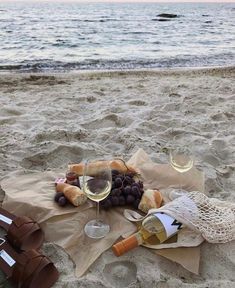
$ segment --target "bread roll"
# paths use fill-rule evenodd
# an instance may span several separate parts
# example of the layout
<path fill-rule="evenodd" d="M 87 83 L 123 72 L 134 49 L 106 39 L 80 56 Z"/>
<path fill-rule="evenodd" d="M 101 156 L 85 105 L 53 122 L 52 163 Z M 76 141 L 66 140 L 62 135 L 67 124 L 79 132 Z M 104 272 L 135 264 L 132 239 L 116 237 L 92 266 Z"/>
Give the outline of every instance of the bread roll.
<path fill-rule="evenodd" d="M 163 199 L 161 194 L 160 191 L 156 190 L 149 189 L 145 190 L 138 207 L 139 209 L 140 210 L 146 213 L 151 209 L 154 208 L 159 208 L 161 205 Z"/>
<path fill-rule="evenodd" d="M 87 197 L 82 190 L 78 187 L 65 183 L 57 183 L 56 187 L 56 191 L 59 192 L 63 192 L 65 197 L 67 198 L 69 202 L 75 206 L 79 206 L 83 204 L 87 201 Z"/>
<path fill-rule="evenodd" d="M 130 172 L 133 173 L 137 173 L 137 172 L 134 168 L 129 165 L 128 165 L 122 160 L 121 160 L 115 159 L 117 160 L 105 161 L 99 161 L 92 163 L 89 164 L 89 166 L 88 175 L 93 176 L 95 176 L 101 169 L 102 171 L 102 167 L 105 167 L 106 164 L 109 163 L 112 170 L 116 170 L 120 172 L 122 174 Z M 85 165 L 85 163 L 81 163 L 77 164 L 72 164 L 68 166 L 69 171 L 70 171 L 74 172 L 80 176 L 84 175 L 83 174 L 83 170 Z"/>

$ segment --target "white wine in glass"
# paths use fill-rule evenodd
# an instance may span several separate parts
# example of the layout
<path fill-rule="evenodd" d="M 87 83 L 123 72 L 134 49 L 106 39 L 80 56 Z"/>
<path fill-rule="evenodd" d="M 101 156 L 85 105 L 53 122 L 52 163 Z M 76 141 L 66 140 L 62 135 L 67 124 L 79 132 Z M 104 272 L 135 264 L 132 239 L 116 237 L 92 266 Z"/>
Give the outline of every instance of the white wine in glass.
<path fill-rule="evenodd" d="M 108 196 L 111 190 L 112 182 L 112 177 L 111 168 L 108 161 L 86 161 L 85 164 L 83 174 L 83 190 L 87 197 L 93 201 L 97 202 L 97 208 L 96 219 L 92 220 L 86 224 L 84 229 L 87 236 L 91 238 L 97 239 L 102 238 L 110 231 L 109 225 L 103 222 L 99 218 L 99 202 L 104 199 Z"/>
<path fill-rule="evenodd" d="M 190 149 L 189 148 L 185 146 L 180 146 L 182 147 L 175 146 L 174 148 L 170 149 L 170 163 L 173 169 L 180 173 L 180 189 L 182 189 L 182 173 L 184 173 L 188 171 L 193 167 L 194 163 L 194 159 Z"/>
<path fill-rule="evenodd" d="M 85 192 L 88 198 L 94 201 L 98 202 L 104 199 L 109 195 L 111 188 L 111 182 L 102 179 L 98 179 L 92 178 L 90 179 L 88 179 L 84 184 L 84 190 L 87 192 Z"/>

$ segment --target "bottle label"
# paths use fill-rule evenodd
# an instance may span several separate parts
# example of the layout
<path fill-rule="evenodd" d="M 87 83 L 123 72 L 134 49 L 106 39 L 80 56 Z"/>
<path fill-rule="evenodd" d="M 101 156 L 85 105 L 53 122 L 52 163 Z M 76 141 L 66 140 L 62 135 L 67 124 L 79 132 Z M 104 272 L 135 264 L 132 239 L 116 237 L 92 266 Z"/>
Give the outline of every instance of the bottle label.
<path fill-rule="evenodd" d="M 162 213 L 155 213 L 154 216 L 158 218 L 161 222 L 165 229 L 167 237 L 168 238 L 172 236 L 178 232 L 182 227 L 181 228 L 182 224 L 175 219 L 166 214 Z"/>

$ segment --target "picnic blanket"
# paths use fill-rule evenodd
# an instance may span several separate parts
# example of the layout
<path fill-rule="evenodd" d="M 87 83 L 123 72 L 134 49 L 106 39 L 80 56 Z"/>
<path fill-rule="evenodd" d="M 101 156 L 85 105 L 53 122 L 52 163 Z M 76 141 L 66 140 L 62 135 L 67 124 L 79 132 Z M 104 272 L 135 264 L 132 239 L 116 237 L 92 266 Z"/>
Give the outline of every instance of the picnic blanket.
<path fill-rule="evenodd" d="M 19 216 L 25 215 L 34 219 L 40 224 L 45 233 L 45 238 L 47 242 L 52 242 L 64 248 L 73 260 L 76 265 L 75 272 L 78 277 L 82 276 L 93 262 L 106 250 L 110 248 L 121 236 L 126 237 L 136 231 L 136 225 L 127 220 L 123 215 L 123 208 L 119 207 L 108 211 L 101 211 L 101 217 L 103 216 L 109 224 L 111 228 L 110 233 L 102 239 L 96 240 L 88 238 L 83 231 L 84 225 L 90 220 L 95 218 L 95 208 L 93 203 L 89 201 L 85 204 L 79 207 L 59 207 L 53 200 L 55 192 L 54 182 L 55 178 L 64 176 L 64 171 L 47 171 L 43 172 L 27 171 L 19 171 L 10 175 L 1 182 L 2 189 L 5 191 L 5 197 L 3 203 L 3 208 Z M 184 174 L 180 181 L 178 173 L 168 164 L 159 164 L 152 162 L 148 155 L 140 148 L 131 158 L 128 163 L 139 169 L 143 180 L 145 188 L 157 188 L 163 191 L 164 197 L 164 190 L 179 185 L 181 181 L 182 188 L 188 191 L 204 191 L 204 174 L 194 167 L 189 171 Z M 196 247 L 204 240 L 201 236 L 193 231 L 190 231 L 187 246 L 182 243 L 163 244 L 159 247 L 164 249 L 152 250 L 154 252 L 180 264 L 193 273 L 198 273 L 200 256 L 200 248 Z M 166 202 L 170 200 L 165 197 Z"/>

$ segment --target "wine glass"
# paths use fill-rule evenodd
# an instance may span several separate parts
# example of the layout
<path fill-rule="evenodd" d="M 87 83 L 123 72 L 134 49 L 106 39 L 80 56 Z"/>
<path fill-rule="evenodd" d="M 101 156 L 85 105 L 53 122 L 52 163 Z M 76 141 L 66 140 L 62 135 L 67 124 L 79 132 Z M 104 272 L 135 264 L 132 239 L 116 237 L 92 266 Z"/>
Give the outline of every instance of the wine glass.
<path fill-rule="evenodd" d="M 188 171 L 193 167 L 194 163 L 194 156 L 193 158 L 192 152 L 188 145 L 179 140 L 175 140 L 174 146 L 171 148 L 170 149 L 170 154 L 169 152 L 170 158 L 170 163 L 173 169 L 180 173 L 180 189 L 182 189 L 182 174 Z"/>
<path fill-rule="evenodd" d="M 108 196 L 111 190 L 112 182 L 112 175 L 110 166 L 109 161 L 101 160 L 98 161 L 94 160 L 87 160 L 85 163 L 83 173 L 83 190 L 87 197 L 97 203 L 96 219 L 90 221 L 86 224 L 84 229 L 87 236 L 91 238 L 97 239 L 102 238 L 110 231 L 109 225 L 103 222 L 99 218 L 99 202 L 104 199 Z"/>

